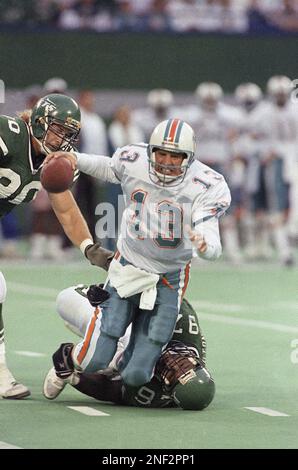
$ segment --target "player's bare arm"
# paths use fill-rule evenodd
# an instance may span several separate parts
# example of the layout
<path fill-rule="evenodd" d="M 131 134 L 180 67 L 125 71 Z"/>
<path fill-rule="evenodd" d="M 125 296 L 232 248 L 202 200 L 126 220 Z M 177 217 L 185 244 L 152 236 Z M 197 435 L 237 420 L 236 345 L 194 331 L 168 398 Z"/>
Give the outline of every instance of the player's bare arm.
<path fill-rule="evenodd" d="M 86 223 L 81 213 L 71 192 L 68 189 L 66 192 L 54 194 L 55 193 L 49 193 L 49 197 L 54 211 L 66 234 L 70 239 L 74 245 L 79 247 L 82 241 L 86 239 L 92 239 L 90 232 Z"/>
<path fill-rule="evenodd" d="M 85 219 L 81 213 L 71 192 L 68 190 L 62 193 L 49 193 L 49 197 L 54 211 L 63 228 L 65 233 L 75 246 L 79 247 L 80 249 L 90 262 L 92 264 L 107 270 L 110 262 L 113 256 L 112 252 L 101 247 L 99 243 L 94 243 Z"/>

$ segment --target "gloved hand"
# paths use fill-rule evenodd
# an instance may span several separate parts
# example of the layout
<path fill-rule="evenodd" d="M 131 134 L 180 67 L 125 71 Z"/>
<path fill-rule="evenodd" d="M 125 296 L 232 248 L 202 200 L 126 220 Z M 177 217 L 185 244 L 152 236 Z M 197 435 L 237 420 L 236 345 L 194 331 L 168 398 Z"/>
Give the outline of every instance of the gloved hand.
<path fill-rule="evenodd" d="M 103 289 L 103 284 L 99 284 L 101 285 L 91 285 L 88 290 L 87 293 L 87 297 L 91 306 L 96 307 L 102 303 L 110 297 L 110 295 L 107 291 Z"/>
<path fill-rule="evenodd" d="M 62 343 L 58 349 L 52 356 L 52 358 L 56 373 L 57 376 L 62 379 L 66 379 L 72 374 L 74 370 L 74 366 L 73 361 L 71 356 L 71 352 L 74 345 L 73 343 Z"/>
<path fill-rule="evenodd" d="M 114 255 L 114 253 L 101 247 L 101 244 L 97 242 L 97 243 L 88 245 L 85 250 L 85 254 L 86 258 L 90 261 L 91 264 L 102 268 L 107 271 L 108 271 L 109 267 Z"/>

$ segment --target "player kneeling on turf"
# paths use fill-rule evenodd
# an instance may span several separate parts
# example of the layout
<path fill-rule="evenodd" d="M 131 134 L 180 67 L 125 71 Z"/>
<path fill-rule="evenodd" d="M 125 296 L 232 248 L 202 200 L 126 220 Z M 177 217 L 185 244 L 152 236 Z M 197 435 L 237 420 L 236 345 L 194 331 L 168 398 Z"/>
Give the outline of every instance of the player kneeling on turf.
<path fill-rule="evenodd" d="M 184 409 L 200 410 L 208 406 L 214 397 L 215 389 L 215 384 L 205 366 L 205 354 L 206 348 L 205 341 L 202 335 L 196 313 L 189 303 L 184 299 L 182 303 L 173 337 L 166 347 L 156 365 L 153 377 L 148 383 L 139 387 L 132 387 L 124 384 L 116 368 L 117 364 L 129 341 L 131 333 L 130 327 L 119 341 L 117 352 L 112 362 L 107 370 L 91 374 L 74 371 L 70 352 L 72 348 L 72 343 L 63 343 L 53 356 L 54 367 L 49 372 L 44 383 L 44 394 L 46 398 L 53 399 L 57 397 L 68 383 L 81 392 L 98 400 L 111 402 L 121 405 L 147 407 L 168 407 L 179 406 Z M 83 336 L 96 311 L 99 316 L 98 304 L 105 299 L 105 291 L 95 285 L 90 289 L 86 286 L 79 286 L 66 289 L 59 294 L 57 300 L 57 310 L 69 328 Z"/>

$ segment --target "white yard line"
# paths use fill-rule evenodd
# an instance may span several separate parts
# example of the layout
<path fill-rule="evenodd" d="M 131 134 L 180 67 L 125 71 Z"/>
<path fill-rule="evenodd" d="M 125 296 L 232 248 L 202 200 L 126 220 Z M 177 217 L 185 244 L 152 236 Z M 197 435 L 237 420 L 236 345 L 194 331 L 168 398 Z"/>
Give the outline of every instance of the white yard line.
<path fill-rule="evenodd" d="M 262 309 L 267 308 L 276 310 L 285 309 L 298 311 L 298 303 L 291 301 L 278 301 L 276 302 L 256 305 L 248 304 L 246 305 L 240 304 L 219 303 L 207 301 L 198 301 L 191 302 L 194 307 L 199 309 L 201 308 L 209 310 L 216 312 L 231 313 L 254 311 L 264 310 Z"/>
<path fill-rule="evenodd" d="M 265 329 L 282 332 L 288 333 L 292 333 L 297 334 L 298 332 L 298 327 L 296 327 L 275 323 L 265 321 L 255 320 L 243 318 L 239 318 L 223 315 L 212 314 L 212 313 L 199 312 L 199 317 L 205 320 L 214 322 L 227 324 L 232 325 L 237 325 Z"/>
<path fill-rule="evenodd" d="M 217 303 L 208 301 L 195 301 L 190 303 L 196 308 L 204 308 L 212 311 L 219 312 L 231 312 L 229 313 L 235 312 L 246 311 L 248 310 L 248 306 L 247 306 L 236 304 Z"/>
<path fill-rule="evenodd" d="M 293 309 L 297 314 L 298 310 L 298 302 L 284 301 L 279 301 L 269 305 L 272 308 L 279 309 L 283 308 L 284 309 Z"/>
<path fill-rule="evenodd" d="M 32 357 L 46 357 L 47 355 L 48 354 L 36 352 L 30 351 L 15 350 L 14 353 L 21 356 Z"/>
<path fill-rule="evenodd" d="M 96 267 L 92 266 L 83 259 L 76 261 L 70 261 L 65 260 L 57 262 L 47 260 L 36 262 L 25 260 L 16 260 L 18 261 L 11 260 L 8 262 L 1 260 L 1 269 L 16 269 L 19 271 L 24 271 L 28 272 L 31 270 L 39 270 L 42 268 L 46 270 L 54 270 L 61 269 L 65 270 L 70 271 L 74 269 L 80 269 L 80 271 L 91 271 L 97 269 Z"/>
<path fill-rule="evenodd" d="M 288 417 L 289 415 L 272 409 L 263 407 L 244 407 L 247 409 L 255 412 L 273 417 Z"/>
<path fill-rule="evenodd" d="M 22 448 L 17 446 L 1 441 L 0 442 L 0 450 L 3 449 L 20 449 Z"/>
<path fill-rule="evenodd" d="M 248 304 L 248 305 L 239 304 L 223 303 L 214 302 L 203 300 L 197 300 L 192 302 L 192 305 L 197 308 L 205 308 L 217 312 L 217 311 L 226 312 L 231 311 L 229 312 L 247 311 L 253 309 L 261 309 L 265 307 L 276 308 L 285 308 L 298 309 L 298 303 L 294 301 L 277 301 L 277 302 L 255 305 Z M 8 288 L 13 291 L 26 294 L 32 296 L 55 296 L 61 291 L 58 289 L 35 286 L 30 284 L 14 282 L 8 282 Z"/>
<path fill-rule="evenodd" d="M 56 310 L 56 304 L 55 300 L 35 300 L 34 298 L 33 303 L 33 307 L 36 308 L 44 308 L 48 309 L 50 308 Z"/>
<path fill-rule="evenodd" d="M 56 296 L 59 292 L 58 288 L 57 290 L 52 288 L 34 286 L 29 284 L 13 282 L 8 282 L 8 289 L 19 293 L 26 294 L 32 296 L 45 296 L 47 297 L 52 296 L 50 297 Z"/>
<path fill-rule="evenodd" d="M 110 415 L 99 410 L 95 409 L 91 407 L 85 406 L 68 406 L 67 408 L 71 409 L 78 412 L 88 416 L 110 416 Z"/>

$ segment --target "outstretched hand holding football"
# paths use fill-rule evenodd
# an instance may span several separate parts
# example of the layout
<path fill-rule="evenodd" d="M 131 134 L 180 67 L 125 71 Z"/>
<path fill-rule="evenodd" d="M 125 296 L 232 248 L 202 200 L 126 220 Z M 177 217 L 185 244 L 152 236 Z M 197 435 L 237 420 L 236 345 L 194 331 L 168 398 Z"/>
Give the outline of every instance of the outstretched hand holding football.
<path fill-rule="evenodd" d="M 69 160 L 71 164 L 73 171 L 76 170 L 77 166 L 77 158 L 75 154 L 71 152 L 56 151 L 58 152 L 49 153 L 47 156 L 44 161 L 44 165 L 48 163 L 52 160 L 54 159 L 58 159 L 63 157 Z"/>
<path fill-rule="evenodd" d="M 74 172 L 76 167 L 74 161 L 75 155 L 70 154 L 63 152 L 57 152 L 49 155 L 45 160 L 42 167 L 40 175 L 40 180 L 44 188 L 50 193 L 60 193 L 70 189 L 73 183 L 74 177 Z"/>

